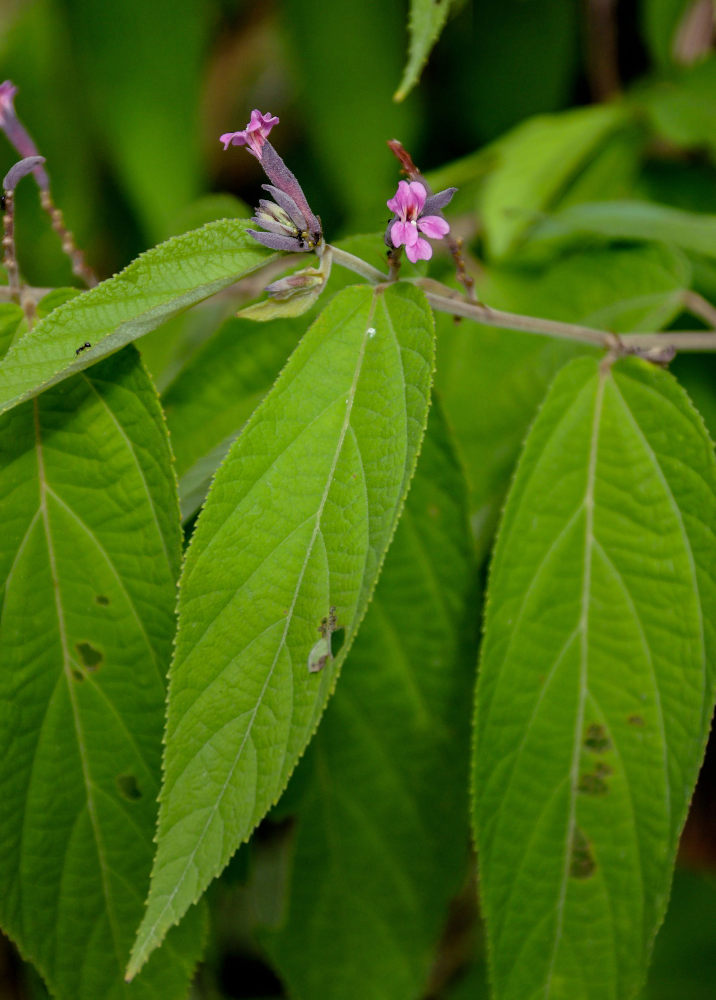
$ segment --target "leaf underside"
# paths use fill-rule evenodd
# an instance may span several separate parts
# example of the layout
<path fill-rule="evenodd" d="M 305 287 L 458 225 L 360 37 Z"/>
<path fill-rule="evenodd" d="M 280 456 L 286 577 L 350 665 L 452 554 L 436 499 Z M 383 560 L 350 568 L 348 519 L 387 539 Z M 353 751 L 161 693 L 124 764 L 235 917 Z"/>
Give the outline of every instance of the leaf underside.
<path fill-rule="evenodd" d="M 322 712 L 374 586 L 406 494 L 426 422 L 433 357 L 433 318 L 422 293 L 408 286 L 373 289 L 358 286 L 340 292 L 303 338 L 269 395 L 257 409 L 216 476 L 188 552 L 181 583 L 178 636 L 171 676 L 157 854 L 147 910 L 128 971 L 132 975 L 223 866 L 281 793 Z M 317 673 L 308 672 L 308 656 L 332 607 L 346 640 L 340 654 Z"/>
<path fill-rule="evenodd" d="M 175 582 L 179 569 L 180 541 L 176 493 L 167 438 L 155 392 L 133 348 L 23 404 L 0 419 L 0 441 L 4 455 L 0 480 L 4 524 L 0 539 L 0 577 L 4 580 L 0 626 L 0 701 L 5 715 L 0 752 L 0 842 L 3 854 L 0 917 L 3 926 L 61 1000 L 103 1000 L 129 995 L 122 975 L 148 882 L 153 849 L 166 676 L 174 627 Z M 201 942 L 196 918 L 185 923 L 138 981 L 130 995 L 155 999 L 184 997 Z"/>
<path fill-rule="evenodd" d="M 500 1000 L 537 997 L 553 1000 L 615 1000 L 632 996 L 643 981 L 653 940 L 665 909 L 678 840 L 703 752 L 712 710 L 715 601 L 713 572 L 716 489 L 713 450 L 698 415 L 671 376 L 633 358 L 606 369 L 587 358 L 574 361 L 559 374 L 528 438 L 508 500 L 491 571 L 486 628 L 478 687 L 474 765 L 474 815 L 495 996 Z"/>

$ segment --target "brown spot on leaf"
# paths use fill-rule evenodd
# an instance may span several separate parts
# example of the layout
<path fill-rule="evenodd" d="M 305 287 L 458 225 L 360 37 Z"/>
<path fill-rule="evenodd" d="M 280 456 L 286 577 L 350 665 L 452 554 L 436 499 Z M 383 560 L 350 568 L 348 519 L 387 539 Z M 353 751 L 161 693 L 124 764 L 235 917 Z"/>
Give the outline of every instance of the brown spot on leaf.
<path fill-rule="evenodd" d="M 637 714 L 633 714 L 628 717 L 628 723 L 633 726 L 640 727 L 645 725 L 644 718 Z"/>
<path fill-rule="evenodd" d="M 75 681 L 79 683 L 84 681 L 84 675 L 81 671 L 76 668 L 72 668 L 72 676 Z"/>
<path fill-rule="evenodd" d="M 578 791 L 590 795 L 605 795 L 608 791 L 608 787 L 606 782 L 603 777 L 596 773 L 583 773 L 580 777 L 578 785 Z"/>
<path fill-rule="evenodd" d="M 593 856 L 590 844 L 585 836 L 579 828 L 575 826 L 572 838 L 570 865 L 570 876 L 577 879 L 585 879 L 592 876 L 596 868 L 596 863 Z"/>
<path fill-rule="evenodd" d="M 98 594 L 95 598 L 97 604 L 103 606 L 109 605 L 110 601 L 107 596 L 102 594 Z"/>
<path fill-rule="evenodd" d="M 77 642 L 75 647 L 85 668 L 90 671 L 97 670 L 103 661 L 103 656 L 102 652 L 93 646 L 87 641 Z"/>
<path fill-rule="evenodd" d="M 606 734 L 606 730 L 601 724 L 591 723 L 587 728 L 584 740 L 584 747 L 594 753 L 604 753 L 611 749 L 611 743 Z"/>

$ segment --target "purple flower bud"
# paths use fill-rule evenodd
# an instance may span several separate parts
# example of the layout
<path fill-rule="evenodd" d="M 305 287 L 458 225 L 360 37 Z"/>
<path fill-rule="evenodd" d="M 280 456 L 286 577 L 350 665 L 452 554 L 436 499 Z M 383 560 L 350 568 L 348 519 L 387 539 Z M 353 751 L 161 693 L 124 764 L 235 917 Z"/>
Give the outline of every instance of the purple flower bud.
<path fill-rule="evenodd" d="M 404 245 L 408 259 L 413 263 L 422 259 L 426 260 L 432 257 L 432 246 L 418 234 L 422 233 L 430 239 L 442 239 L 450 230 L 449 224 L 442 216 L 428 213 L 438 211 L 448 204 L 457 189 L 453 187 L 428 198 L 426 187 L 419 181 L 408 182 L 400 180 L 395 196 L 388 201 L 387 205 L 394 213 L 394 217 L 389 224 L 385 240 L 388 246 L 398 247 Z"/>
<path fill-rule="evenodd" d="M 225 150 L 231 145 L 246 145 L 249 151 L 260 161 L 262 160 L 262 149 L 273 126 L 279 123 L 279 118 L 267 113 L 263 114 L 257 109 L 253 109 L 250 120 L 244 130 L 223 134 L 220 138 Z"/>
<path fill-rule="evenodd" d="M 7 80 L 0 84 L 0 127 L 5 133 L 9 141 L 23 158 L 38 157 L 38 150 L 30 135 L 18 119 L 14 106 L 14 99 L 18 89 L 11 81 Z M 46 191 L 49 187 L 49 179 L 47 173 L 40 164 L 44 162 L 44 158 L 40 157 L 34 169 L 35 178 L 39 187 Z"/>

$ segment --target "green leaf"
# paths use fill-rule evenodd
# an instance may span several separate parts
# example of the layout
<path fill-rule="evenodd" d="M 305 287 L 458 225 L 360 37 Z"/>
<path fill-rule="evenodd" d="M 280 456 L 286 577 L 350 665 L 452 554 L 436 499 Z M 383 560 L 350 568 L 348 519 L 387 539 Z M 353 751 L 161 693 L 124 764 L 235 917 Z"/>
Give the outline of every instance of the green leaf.
<path fill-rule="evenodd" d="M 482 193 L 481 211 L 489 253 L 495 260 L 507 256 L 516 246 L 537 215 L 553 206 L 560 193 L 591 158 L 596 148 L 614 131 L 627 121 L 625 109 L 616 103 L 606 106 L 596 106 L 532 118 L 520 125 L 494 146 L 498 162 L 485 182 Z"/>
<path fill-rule="evenodd" d="M 416 84 L 432 48 L 440 34 L 447 19 L 452 0 L 410 0 L 409 25 L 410 40 L 408 58 L 398 89 L 394 95 L 394 100 L 402 101 Z"/>
<path fill-rule="evenodd" d="M 221 220 L 196 231 L 173 238 L 143 254 L 117 275 L 56 309 L 9 350 L 0 368 L 0 412 L 30 398 L 157 327 L 169 318 L 232 284 L 244 275 L 268 262 L 275 256 L 247 235 L 245 221 Z M 77 356 L 77 349 L 86 342 L 92 345 Z"/>
<path fill-rule="evenodd" d="M 0 474 L 4 529 L 0 535 L 0 578 L 3 582 L 0 628 L 0 702 L 3 712 L 0 778 L 4 808 L 0 812 L 0 920 L 60 1000 L 112 1000 L 130 995 L 122 975 L 149 879 L 159 780 L 165 681 L 174 630 L 175 583 L 180 561 L 180 537 L 175 486 L 166 432 L 155 392 L 133 348 L 10 412 L 0 419 L 0 439 L 5 459 Z M 200 929 L 194 917 L 179 928 L 130 994 L 151 1000 L 183 997 L 200 947 Z"/>
<path fill-rule="evenodd" d="M 217 474 L 188 551 L 181 583 L 177 644 L 171 677 L 157 854 L 147 908 L 128 971 L 134 975 L 171 926 L 199 896 L 278 797 L 317 724 L 374 587 L 410 481 L 426 420 L 434 348 L 432 314 L 420 290 L 399 284 L 385 289 L 351 287 L 338 294 L 304 337 L 271 392 L 256 411 Z M 308 673 L 307 662 L 321 622 L 333 606 L 347 639 L 339 655 L 319 673 Z"/>
<path fill-rule="evenodd" d="M 702 756 L 713 708 L 716 600 L 713 572 L 716 519 L 716 470 L 712 447 L 698 414 L 671 375 L 632 358 L 609 368 L 594 359 L 573 360 L 558 376 L 530 433 L 509 496 L 491 570 L 486 627 L 478 686 L 474 767 L 474 809 L 484 911 L 489 933 L 492 979 L 497 1000 L 532 997 L 577 1000 L 632 997 L 642 982 L 655 934 L 665 910 L 677 844 Z"/>
<path fill-rule="evenodd" d="M 688 252 L 695 252 L 711 258 L 716 257 L 716 215 L 693 213 L 658 204 L 635 201 L 617 201 L 575 205 L 570 207 L 537 224 L 530 233 L 529 249 L 541 243 L 561 245 L 584 241 L 585 236 L 599 235 L 607 238 L 665 242 L 673 244 Z"/>
<path fill-rule="evenodd" d="M 345 1000 L 413 1000 L 423 992 L 449 899 L 465 874 L 468 837 L 467 764 L 469 757 L 469 698 L 474 668 L 474 590 L 465 485 L 440 408 L 434 404 L 414 481 L 372 603 L 346 662 L 340 684 L 296 778 L 306 784 L 298 811 L 288 912 L 280 928 L 264 940 L 293 997 Z"/>

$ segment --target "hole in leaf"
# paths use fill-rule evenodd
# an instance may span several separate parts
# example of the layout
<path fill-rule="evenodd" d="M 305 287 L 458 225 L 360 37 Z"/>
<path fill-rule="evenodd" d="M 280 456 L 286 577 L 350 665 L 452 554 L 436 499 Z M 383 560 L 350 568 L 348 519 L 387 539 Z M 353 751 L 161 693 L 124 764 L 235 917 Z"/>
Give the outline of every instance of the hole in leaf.
<path fill-rule="evenodd" d="M 75 681 L 79 683 L 84 681 L 84 674 L 79 670 L 73 667 L 72 671 L 72 676 Z"/>
<path fill-rule="evenodd" d="M 589 750 L 595 753 L 604 753 L 611 748 L 611 742 L 607 736 L 604 726 L 596 723 L 591 723 L 587 728 L 584 740 L 584 746 Z"/>
<path fill-rule="evenodd" d="M 116 783 L 120 794 L 126 799 L 132 801 L 136 801 L 142 797 L 142 793 L 139 787 L 135 776 L 130 774 L 123 774 L 116 777 Z"/>
<path fill-rule="evenodd" d="M 575 827 L 572 839 L 571 855 L 570 862 L 570 876 L 577 879 L 585 879 L 592 876 L 596 868 L 596 863 L 592 854 L 591 847 L 586 837 L 578 827 Z"/>
<path fill-rule="evenodd" d="M 89 642 L 84 641 L 75 644 L 83 665 L 90 671 L 97 670 L 103 661 L 103 654 L 99 650 L 92 646 Z"/>
<path fill-rule="evenodd" d="M 97 604 L 100 605 L 105 606 L 109 605 L 110 601 L 107 596 L 102 594 L 98 594 L 95 599 Z"/>

